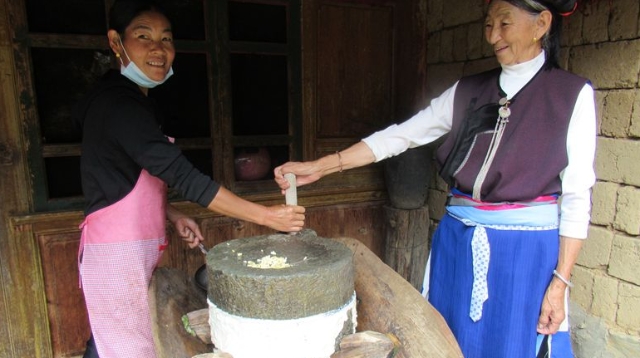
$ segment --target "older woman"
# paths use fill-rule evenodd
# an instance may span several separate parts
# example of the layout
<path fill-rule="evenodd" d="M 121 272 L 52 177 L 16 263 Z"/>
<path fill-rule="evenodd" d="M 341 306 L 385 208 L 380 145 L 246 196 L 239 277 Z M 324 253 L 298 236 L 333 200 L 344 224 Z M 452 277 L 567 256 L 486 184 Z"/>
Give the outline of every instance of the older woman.
<path fill-rule="evenodd" d="M 590 205 L 590 189 L 596 180 L 593 168 L 596 120 L 593 89 L 587 80 L 560 69 L 557 62 L 562 17 L 574 11 L 577 4 L 574 0 L 492 0 L 489 5 L 485 23 L 485 38 L 493 48 L 500 68 L 461 79 L 413 117 L 399 125 L 393 125 L 334 155 L 303 163 L 289 162 L 275 169 L 276 180 L 282 189 L 289 187 L 283 173 L 296 173 L 298 185 L 304 185 L 331 173 L 380 161 L 414 147 L 429 143 L 449 133 L 436 153 L 441 175 L 451 187 L 446 213 L 434 234 L 428 278 L 428 299 L 447 321 L 467 358 L 528 357 L 545 356 L 552 346 L 553 357 L 572 357 L 567 321 L 567 295 L 571 272 L 588 229 Z"/>

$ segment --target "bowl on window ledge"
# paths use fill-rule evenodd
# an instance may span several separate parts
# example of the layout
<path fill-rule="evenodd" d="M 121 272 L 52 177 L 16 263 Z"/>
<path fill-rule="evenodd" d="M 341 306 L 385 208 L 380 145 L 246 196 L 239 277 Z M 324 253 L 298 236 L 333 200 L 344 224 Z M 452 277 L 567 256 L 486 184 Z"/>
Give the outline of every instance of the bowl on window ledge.
<path fill-rule="evenodd" d="M 271 168 L 271 158 L 268 150 L 264 147 L 248 147 L 239 149 L 236 153 L 234 161 L 235 169 L 235 174 L 236 180 L 243 181 L 251 181 L 263 179 L 269 172 Z"/>

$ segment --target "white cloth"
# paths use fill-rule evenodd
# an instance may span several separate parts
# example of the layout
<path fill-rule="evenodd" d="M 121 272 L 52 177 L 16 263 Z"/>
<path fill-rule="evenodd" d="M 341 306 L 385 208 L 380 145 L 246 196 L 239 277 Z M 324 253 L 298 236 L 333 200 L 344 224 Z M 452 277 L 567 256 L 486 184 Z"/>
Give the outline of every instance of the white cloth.
<path fill-rule="evenodd" d="M 587 237 L 590 214 L 590 190 L 595 182 L 595 173 L 593 167 L 596 142 L 596 117 L 594 91 L 590 84 L 586 84 L 580 92 L 575 105 L 569 125 L 567 137 L 567 145 L 568 165 L 560 174 L 562 182 L 561 209 L 559 232 L 563 236 L 580 239 Z M 374 154 L 377 162 L 399 154 L 408 149 L 433 142 L 451 130 L 455 92 L 458 82 L 452 86 L 431 101 L 430 105 L 403 123 L 392 125 L 363 139 Z M 544 64 L 546 54 L 543 52 L 535 58 L 527 62 L 511 66 L 502 66 L 502 72 L 500 76 L 500 84 L 508 97 L 512 97 L 533 77 Z"/>
<path fill-rule="evenodd" d="M 474 277 L 470 308 L 470 318 L 476 323 L 482 316 L 483 303 L 489 298 L 488 292 L 487 277 L 490 258 L 490 247 L 486 230 L 483 226 L 476 226 L 471 243 L 473 259 L 473 271 Z"/>

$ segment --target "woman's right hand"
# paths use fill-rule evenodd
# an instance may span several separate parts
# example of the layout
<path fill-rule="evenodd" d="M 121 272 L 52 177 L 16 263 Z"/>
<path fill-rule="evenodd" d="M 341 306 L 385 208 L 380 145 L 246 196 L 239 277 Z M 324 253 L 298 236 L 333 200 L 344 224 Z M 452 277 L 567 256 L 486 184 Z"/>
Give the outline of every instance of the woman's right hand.
<path fill-rule="evenodd" d="M 208 209 L 223 215 L 269 227 L 278 231 L 287 232 L 295 232 L 299 231 L 303 228 L 305 217 L 305 207 L 294 205 L 284 205 L 266 206 L 246 200 L 236 195 L 224 187 L 220 187 L 214 198 L 208 206 Z"/>
<path fill-rule="evenodd" d="M 285 174 L 292 173 L 296 175 L 296 185 L 300 186 L 312 183 L 329 174 L 363 166 L 374 162 L 376 158 L 373 152 L 365 142 L 361 141 L 344 150 L 330 154 L 316 160 L 304 162 L 288 162 L 274 169 L 274 174 L 275 180 L 281 189 L 283 194 L 289 187 L 289 183 L 284 177 Z"/>
<path fill-rule="evenodd" d="M 296 182 L 297 186 L 300 186 L 312 183 L 320 179 L 324 175 L 317 161 L 309 161 L 307 162 L 288 162 L 274 169 L 274 175 L 276 183 L 278 184 L 284 194 L 286 189 L 288 189 L 290 185 L 288 181 L 284 178 L 284 174 L 291 173 L 296 174 Z"/>
<path fill-rule="evenodd" d="M 265 219 L 264 225 L 272 228 L 278 231 L 285 232 L 297 232 L 303 229 L 305 218 L 305 207 L 294 205 L 276 205 L 274 206 L 267 207 L 267 216 Z"/>

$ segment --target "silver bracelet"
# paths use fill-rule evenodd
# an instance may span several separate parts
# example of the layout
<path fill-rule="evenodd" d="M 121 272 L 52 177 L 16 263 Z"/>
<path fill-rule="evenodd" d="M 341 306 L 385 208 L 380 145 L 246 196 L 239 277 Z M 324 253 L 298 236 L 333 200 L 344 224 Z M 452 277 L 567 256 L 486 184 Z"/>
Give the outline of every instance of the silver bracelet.
<path fill-rule="evenodd" d="M 560 273 L 555 270 L 553 271 L 553 275 L 563 282 L 564 283 L 569 287 L 571 288 L 574 286 L 573 283 L 572 283 L 561 275 Z"/>

